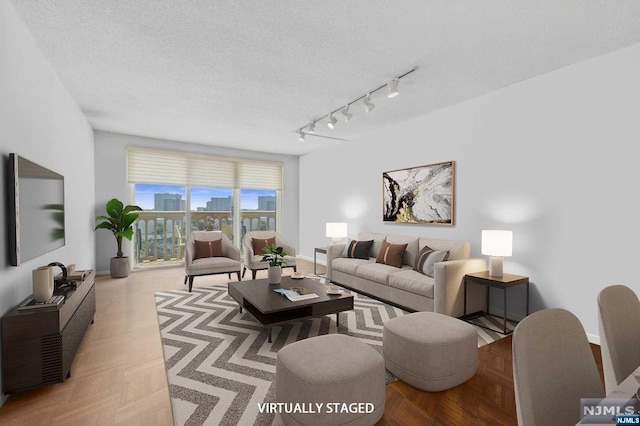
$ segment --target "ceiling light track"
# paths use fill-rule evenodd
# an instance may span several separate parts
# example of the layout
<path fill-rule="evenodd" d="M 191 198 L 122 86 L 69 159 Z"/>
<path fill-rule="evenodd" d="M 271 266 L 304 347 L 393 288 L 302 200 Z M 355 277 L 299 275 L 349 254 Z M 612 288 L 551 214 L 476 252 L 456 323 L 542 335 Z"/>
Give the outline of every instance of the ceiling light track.
<path fill-rule="evenodd" d="M 312 133 L 307 133 L 300 131 L 295 131 L 298 135 L 298 140 L 302 142 L 304 142 L 306 136 L 313 137 L 323 138 L 342 141 L 348 141 L 348 139 L 346 139 L 335 137 L 330 136 L 322 135 L 316 133 L 310 134 Z"/>
<path fill-rule="evenodd" d="M 331 129 L 335 129 L 337 121 L 333 114 L 341 113 L 346 123 L 353 117 L 349 110 L 350 106 L 355 103 L 361 101 L 365 104 L 365 112 L 369 113 L 376 107 L 371 101 L 371 95 L 386 87 L 388 91 L 386 97 L 391 98 L 396 97 L 399 93 L 398 86 L 400 79 L 416 71 L 417 67 L 414 68 L 392 79 L 390 82 L 383 84 L 376 88 L 367 92 L 359 97 L 320 117 L 294 131 L 298 134 L 298 140 L 304 141 L 306 135 L 314 136 L 345 141 L 346 139 L 337 138 L 315 134 L 315 124 L 323 120 L 328 118 L 327 126 Z"/>

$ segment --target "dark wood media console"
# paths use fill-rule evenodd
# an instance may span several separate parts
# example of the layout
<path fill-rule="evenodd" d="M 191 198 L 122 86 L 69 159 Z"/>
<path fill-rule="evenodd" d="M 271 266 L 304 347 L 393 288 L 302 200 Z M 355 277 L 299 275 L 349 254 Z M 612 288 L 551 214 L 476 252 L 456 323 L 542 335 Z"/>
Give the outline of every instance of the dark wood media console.
<path fill-rule="evenodd" d="M 43 385 L 61 382 L 69 375 L 71 364 L 84 335 L 96 312 L 95 285 L 95 274 L 92 270 L 76 288 L 68 287 L 56 290 L 54 294 L 66 295 L 64 304 L 57 309 L 20 311 L 15 307 L 2 317 L 2 391 L 6 394 L 38 387 Z"/>

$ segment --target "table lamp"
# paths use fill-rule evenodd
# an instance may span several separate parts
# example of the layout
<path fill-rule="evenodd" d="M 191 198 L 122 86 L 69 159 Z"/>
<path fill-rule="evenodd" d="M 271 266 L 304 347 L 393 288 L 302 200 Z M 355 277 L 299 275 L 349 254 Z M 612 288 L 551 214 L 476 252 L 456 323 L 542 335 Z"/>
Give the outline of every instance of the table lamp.
<path fill-rule="evenodd" d="M 337 244 L 341 243 L 343 238 L 347 236 L 347 223 L 339 223 L 331 222 L 326 224 L 326 236 L 332 238 L 332 243 Z"/>
<path fill-rule="evenodd" d="M 489 275 L 492 277 L 503 277 L 503 256 L 512 256 L 512 231 L 500 230 L 483 230 L 482 233 L 481 254 L 490 256 L 489 267 Z"/>

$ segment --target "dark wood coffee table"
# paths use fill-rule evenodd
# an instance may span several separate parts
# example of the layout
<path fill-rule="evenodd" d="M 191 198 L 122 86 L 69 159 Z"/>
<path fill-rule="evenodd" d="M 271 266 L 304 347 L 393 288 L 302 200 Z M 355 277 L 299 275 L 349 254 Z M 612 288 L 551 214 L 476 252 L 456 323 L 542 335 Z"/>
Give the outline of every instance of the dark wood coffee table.
<path fill-rule="evenodd" d="M 351 293 L 344 291 L 338 295 L 327 295 L 328 286 L 310 278 L 293 279 L 289 276 L 283 276 L 280 285 L 269 284 L 268 279 L 251 280 L 228 283 L 228 293 L 240 306 L 240 313 L 244 308 L 256 318 L 261 324 L 267 328 L 268 339 L 271 343 L 271 326 L 279 325 L 309 318 L 327 315 L 335 313 L 337 325 L 339 328 L 339 312 L 353 309 L 354 299 Z M 320 296 L 315 298 L 301 301 L 293 302 L 273 290 L 280 288 L 299 287 L 308 288 Z"/>

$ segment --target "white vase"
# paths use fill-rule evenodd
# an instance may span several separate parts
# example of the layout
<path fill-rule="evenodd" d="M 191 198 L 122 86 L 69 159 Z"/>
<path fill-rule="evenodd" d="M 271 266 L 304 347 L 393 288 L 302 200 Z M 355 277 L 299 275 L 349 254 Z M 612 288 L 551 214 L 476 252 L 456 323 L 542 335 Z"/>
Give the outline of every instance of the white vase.
<path fill-rule="evenodd" d="M 53 268 L 48 266 L 42 266 L 35 269 L 32 272 L 33 299 L 37 302 L 46 302 L 52 297 L 54 290 L 54 279 Z"/>
<path fill-rule="evenodd" d="M 282 271 L 281 266 L 270 266 L 268 269 L 268 279 L 270 284 L 279 284 L 281 283 L 281 279 Z"/>

